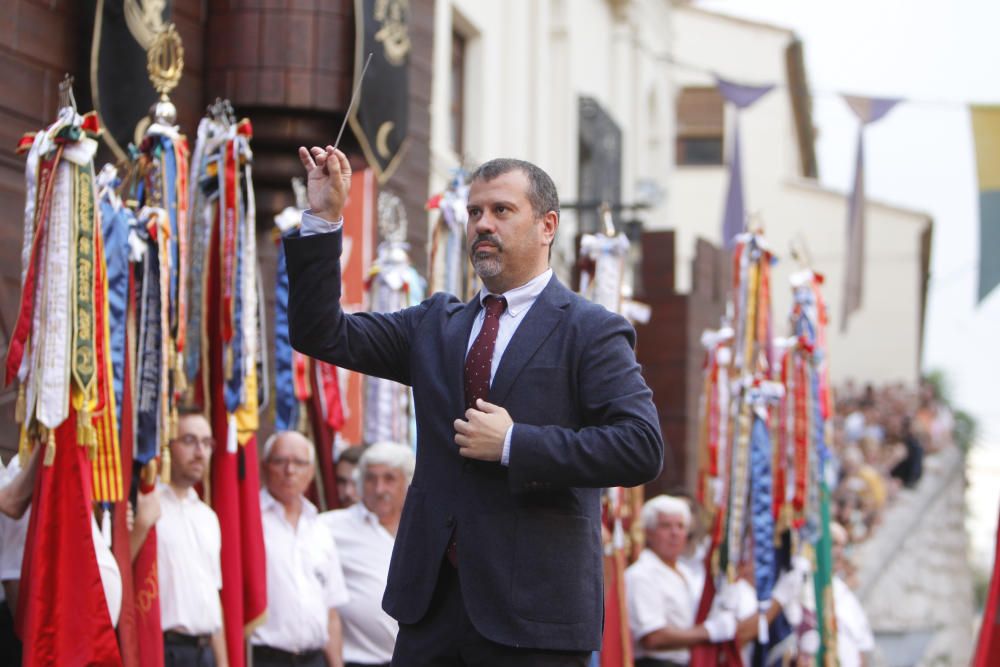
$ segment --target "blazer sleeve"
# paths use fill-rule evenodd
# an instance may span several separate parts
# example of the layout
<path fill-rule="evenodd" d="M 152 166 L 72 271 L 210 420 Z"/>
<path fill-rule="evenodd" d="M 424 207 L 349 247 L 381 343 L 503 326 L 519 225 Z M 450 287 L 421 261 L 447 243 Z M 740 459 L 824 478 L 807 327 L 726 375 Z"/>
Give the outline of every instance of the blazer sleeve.
<path fill-rule="evenodd" d="M 664 450 L 657 411 L 652 401 L 652 393 L 643 379 L 633 351 L 635 336 L 633 328 L 621 317 L 605 311 L 608 320 L 587 326 L 592 335 L 580 353 L 578 398 L 584 418 L 580 429 L 552 425 L 544 426 L 516 423 L 512 429 L 508 480 L 513 491 L 551 487 L 592 487 L 635 486 L 655 479 L 662 469 Z"/>
<path fill-rule="evenodd" d="M 340 257 L 342 248 L 342 230 L 303 237 L 296 231 L 283 238 L 289 282 L 288 312 L 289 316 L 289 336 L 292 347 L 302 353 L 338 366 L 405 384 L 411 384 L 409 359 L 411 335 L 428 307 L 426 303 L 392 313 L 344 313 L 340 304 L 342 290 Z"/>

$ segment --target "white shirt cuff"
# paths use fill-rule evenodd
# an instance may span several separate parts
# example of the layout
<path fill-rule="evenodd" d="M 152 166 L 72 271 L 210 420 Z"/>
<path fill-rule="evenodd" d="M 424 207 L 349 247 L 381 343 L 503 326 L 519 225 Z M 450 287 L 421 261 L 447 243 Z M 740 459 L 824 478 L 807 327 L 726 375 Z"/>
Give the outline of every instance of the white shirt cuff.
<path fill-rule="evenodd" d="M 503 466 L 509 466 L 509 462 L 510 450 L 513 426 L 513 424 L 507 428 L 506 432 L 500 461 Z"/>
<path fill-rule="evenodd" d="M 304 237 L 309 236 L 329 233 L 337 231 L 343 226 L 343 217 L 340 217 L 337 221 L 331 222 L 312 214 L 308 209 L 302 213 L 302 217 L 300 231 L 300 236 Z"/>

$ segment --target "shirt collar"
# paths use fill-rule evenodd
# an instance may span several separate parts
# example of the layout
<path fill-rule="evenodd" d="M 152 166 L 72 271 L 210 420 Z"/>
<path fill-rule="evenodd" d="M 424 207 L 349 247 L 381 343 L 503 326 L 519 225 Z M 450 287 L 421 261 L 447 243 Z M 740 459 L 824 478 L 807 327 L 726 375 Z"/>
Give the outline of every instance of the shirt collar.
<path fill-rule="evenodd" d="M 265 487 L 260 490 L 261 507 L 262 511 L 273 512 L 278 512 L 283 518 L 284 514 L 284 508 L 278 500 L 273 497 Z M 301 513 L 303 517 L 312 518 L 318 516 L 318 511 L 314 504 L 303 496 L 301 497 L 302 507 Z"/>
<path fill-rule="evenodd" d="M 194 488 L 188 488 L 186 492 L 183 496 L 178 496 L 174 488 L 170 485 L 161 481 L 158 485 L 161 490 L 161 496 L 164 494 L 168 494 L 170 498 L 182 503 L 196 502 L 200 500 Z"/>
<path fill-rule="evenodd" d="M 350 506 L 349 510 L 354 511 L 362 521 L 374 525 L 380 525 L 378 517 L 364 505 L 363 501 L 359 500 L 359 501 Z"/>
<path fill-rule="evenodd" d="M 509 290 L 501 295 L 507 302 L 506 312 L 516 318 L 525 310 L 531 306 L 547 285 L 554 272 L 549 268 L 541 274 L 519 287 Z M 492 294 L 485 286 L 481 290 L 479 296 L 481 306 L 486 297 Z"/>

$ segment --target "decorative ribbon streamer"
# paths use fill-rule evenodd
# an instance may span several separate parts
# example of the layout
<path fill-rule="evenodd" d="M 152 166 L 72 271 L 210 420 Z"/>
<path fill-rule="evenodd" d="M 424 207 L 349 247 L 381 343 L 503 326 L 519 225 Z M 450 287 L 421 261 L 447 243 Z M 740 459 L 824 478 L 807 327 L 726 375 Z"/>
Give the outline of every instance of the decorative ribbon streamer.
<path fill-rule="evenodd" d="M 772 89 L 774 85 L 758 86 L 747 86 L 717 78 L 717 87 L 724 98 L 736 107 L 733 131 L 732 151 L 729 166 L 730 175 L 722 226 L 722 245 L 726 248 L 732 247 L 736 236 L 744 230 L 745 213 L 740 146 L 739 128 L 741 112 L 753 104 Z"/>
<path fill-rule="evenodd" d="M 845 96 L 845 100 L 859 121 L 857 148 L 853 185 L 848 204 L 847 234 L 845 250 L 846 262 L 843 305 L 841 323 L 841 331 L 846 331 L 849 316 L 862 307 L 865 254 L 865 209 L 866 203 L 864 181 L 864 131 L 866 126 L 883 118 L 901 100 Z"/>

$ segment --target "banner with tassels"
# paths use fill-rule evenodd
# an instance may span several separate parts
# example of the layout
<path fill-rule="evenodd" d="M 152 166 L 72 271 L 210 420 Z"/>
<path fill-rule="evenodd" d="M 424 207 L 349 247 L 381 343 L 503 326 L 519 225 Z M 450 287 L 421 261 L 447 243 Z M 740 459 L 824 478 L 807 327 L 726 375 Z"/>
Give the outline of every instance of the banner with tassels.
<path fill-rule="evenodd" d="M 399 198 L 386 191 L 378 195 L 379 228 L 383 241 L 378 248 L 376 259 L 368 278 L 371 312 L 392 312 L 419 304 L 425 296 L 425 281 L 411 265 L 406 241 L 407 219 Z M 387 441 L 416 447 L 416 425 L 411 388 L 382 378 L 367 377 L 366 381 L 363 440 L 372 443 Z"/>
<path fill-rule="evenodd" d="M 721 329 L 704 333 L 701 341 L 706 350 L 701 415 L 697 495 L 711 517 L 706 586 L 698 618 L 708 614 L 715 593 L 736 579 L 740 566 L 753 564 L 752 584 L 758 600 L 757 644 L 760 652 L 779 645 L 781 652 L 790 645 L 793 656 L 807 656 L 823 666 L 836 664 L 836 632 L 831 585 L 832 573 L 828 465 L 825 434 L 832 411 L 826 354 L 827 315 L 820 288 L 823 278 L 807 270 L 792 276 L 793 302 L 790 337 L 775 339 L 771 314 L 771 268 L 776 259 L 757 230 L 735 237 L 732 293 Z M 791 568 L 812 583 L 783 602 L 784 623 L 771 625 L 777 611 L 771 600 L 780 573 Z M 691 665 L 714 665 L 721 655 L 736 661 L 735 652 L 726 647 L 700 646 L 692 650 Z"/>
<path fill-rule="evenodd" d="M 256 215 L 252 179 L 251 124 L 246 120 L 236 122 L 227 101 L 215 104 L 199 125 L 191 171 L 188 292 L 188 325 L 183 364 L 190 399 L 202 406 L 208 415 L 219 447 L 213 451 L 208 496 L 219 519 L 222 538 L 223 587 L 221 593 L 229 659 L 232 664 L 245 664 L 245 636 L 262 620 L 267 606 L 263 538 L 260 518 L 257 440 L 258 412 L 263 396 L 261 388 L 267 385 L 260 354 L 262 319 L 256 251 Z"/>
<path fill-rule="evenodd" d="M 428 293 L 444 292 L 456 295 L 463 301 L 471 298 L 479 290 L 479 281 L 468 259 L 466 228 L 468 221 L 467 205 L 469 189 L 467 181 L 468 175 L 463 169 L 456 169 L 445 190 L 429 199 L 426 204 L 426 210 L 440 210 L 440 217 L 433 229 L 428 273 L 429 279 Z"/>
<path fill-rule="evenodd" d="M 296 195 L 296 206 L 288 206 L 275 218 L 274 239 L 277 249 L 275 296 L 275 431 L 296 430 L 311 438 L 316 449 L 317 472 L 311 497 L 322 510 L 339 508 L 332 440 L 344 425 L 344 412 L 337 369 L 331 365 L 299 353 L 291 347 L 288 330 L 288 280 L 283 246 L 280 241 L 281 236 L 300 226 L 302 213 L 307 207 L 304 184 L 300 178 L 294 178 L 291 182 Z"/>
<path fill-rule="evenodd" d="M 115 502 L 123 497 L 110 360 L 107 281 L 93 162 L 99 129 L 94 114 L 79 115 L 71 103 L 70 80 L 61 86 L 64 102 L 53 125 L 23 139 L 17 148 L 27 155 L 21 301 L 7 356 L 6 381 L 18 380 L 16 413 L 21 432 L 20 454 L 25 457 L 35 447 L 45 447 L 44 464 L 37 478 L 25 552 L 19 608 L 25 665 L 122 665 L 94 549 L 79 548 L 94 541 L 94 501 Z"/>
<path fill-rule="evenodd" d="M 599 657 L 600 667 L 631 667 L 634 659 L 626 599 L 625 569 L 637 558 L 643 547 L 644 538 L 639 519 L 644 498 L 642 488 L 610 487 L 602 491 L 602 539 L 603 547 L 605 619 L 602 646 Z M 580 242 L 579 257 L 580 276 L 579 293 L 588 299 L 635 322 L 648 323 L 650 307 L 629 300 L 630 284 L 629 240 L 616 229 L 609 206 L 601 209 L 603 229 L 600 233 L 583 235 Z"/>

